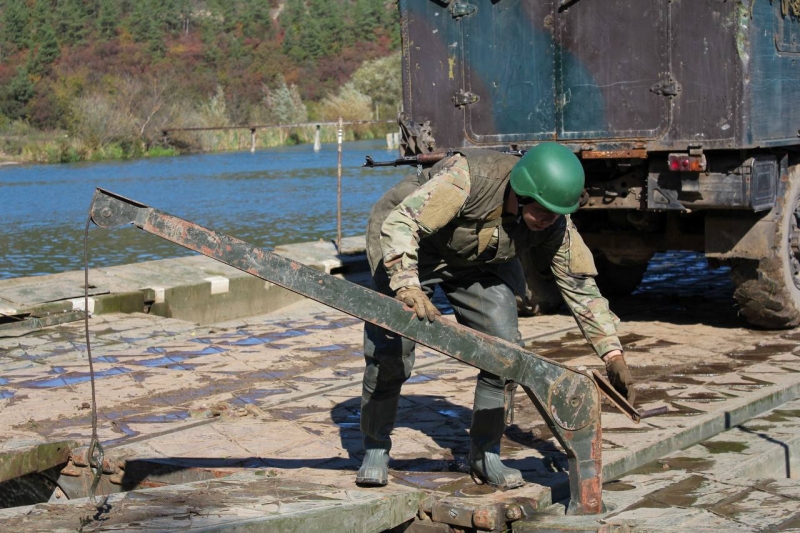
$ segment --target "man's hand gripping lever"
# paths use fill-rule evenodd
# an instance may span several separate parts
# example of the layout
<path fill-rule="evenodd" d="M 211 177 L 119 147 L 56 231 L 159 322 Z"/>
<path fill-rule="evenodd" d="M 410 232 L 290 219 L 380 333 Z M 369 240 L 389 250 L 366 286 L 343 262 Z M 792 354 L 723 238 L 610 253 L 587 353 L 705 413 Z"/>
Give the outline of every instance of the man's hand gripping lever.
<path fill-rule="evenodd" d="M 619 350 L 614 350 L 604 355 L 601 359 L 604 361 L 609 382 L 620 395 L 624 396 L 629 404 L 633 405 L 635 397 L 635 390 L 633 386 L 633 379 L 624 359 L 622 352 Z"/>
<path fill-rule="evenodd" d="M 648 410 L 640 411 L 633 406 L 633 401 L 635 397 L 635 391 L 633 387 L 633 380 L 621 353 L 616 354 L 612 352 L 603 357 L 607 370 L 608 380 L 597 370 L 592 370 L 592 376 L 602 394 L 620 411 L 636 423 L 643 419 L 667 413 L 668 409 L 666 406 Z"/>
<path fill-rule="evenodd" d="M 396 299 L 402 302 L 416 312 L 417 316 L 420 320 L 426 318 L 432 323 L 437 316 L 441 316 L 441 313 L 421 289 L 413 286 L 399 288 L 396 294 Z"/>

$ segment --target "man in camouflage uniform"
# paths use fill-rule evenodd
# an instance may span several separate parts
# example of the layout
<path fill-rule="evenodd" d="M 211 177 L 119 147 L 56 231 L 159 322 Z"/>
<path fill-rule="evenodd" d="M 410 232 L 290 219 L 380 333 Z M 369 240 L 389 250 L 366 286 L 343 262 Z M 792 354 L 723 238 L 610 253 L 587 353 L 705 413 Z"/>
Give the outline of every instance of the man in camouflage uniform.
<path fill-rule="evenodd" d="M 598 290 L 593 278 L 596 274 L 593 258 L 568 216 L 577 209 L 584 182 L 583 169 L 577 157 L 567 148 L 557 143 L 541 143 L 520 158 L 491 150 L 464 149 L 416 175 L 408 176 L 386 193 L 371 210 L 367 233 L 367 249 L 375 290 L 395 297 L 413 308 L 419 318 L 433 321 L 440 313 L 429 299 L 438 284 L 451 303 L 458 323 L 520 345 L 515 294 L 525 296 L 525 280 L 518 255 L 532 248 L 549 262 L 557 285 L 585 337 L 605 363 L 610 382 L 632 402 L 633 396 L 632 380 L 625 363 L 616 330 L 617 319 Z M 366 362 L 361 403 L 361 426 L 366 454 L 356 480 L 361 485 L 387 485 L 389 453 L 401 386 L 410 376 L 414 361 L 414 342 L 366 322 L 364 348 Z M 502 378 L 481 370 L 477 382 L 470 435 L 471 445 L 469 461 L 473 479 L 505 489 L 524 485 L 520 471 L 505 466 L 499 459 L 499 444 L 505 428 L 505 393 L 511 389 Z"/>

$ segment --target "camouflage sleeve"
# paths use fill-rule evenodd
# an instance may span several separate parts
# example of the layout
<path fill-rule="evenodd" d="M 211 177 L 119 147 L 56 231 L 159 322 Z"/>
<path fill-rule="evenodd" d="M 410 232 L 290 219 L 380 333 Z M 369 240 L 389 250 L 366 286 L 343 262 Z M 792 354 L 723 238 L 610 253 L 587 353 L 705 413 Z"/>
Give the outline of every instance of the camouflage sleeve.
<path fill-rule="evenodd" d="M 554 234 L 554 239 L 548 244 L 553 248 L 558 247 L 552 259 L 551 268 L 561 293 L 583 334 L 599 357 L 615 349 L 623 349 L 617 334 L 618 317 L 610 310 L 607 300 L 601 295 L 594 279 L 597 273 L 592 255 L 580 236 L 571 220 L 567 217 L 565 230 Z"/>
<path fill-rule="evenodd" d="M 381 247 L 384 264 L 390 278 L 390 287 L 395 291 L 402 287 L 413 286 L 419 287 L 418 268 L 418 252 L 420 239 L 434 233 L 443 227 L 458 214 L 465 204 L 470 192 L 469 168 L 466 160 L 461 154 L 454 154 L 432 178 L 407 197 L 396 207 L 388 215 L 381 228 Z"/>

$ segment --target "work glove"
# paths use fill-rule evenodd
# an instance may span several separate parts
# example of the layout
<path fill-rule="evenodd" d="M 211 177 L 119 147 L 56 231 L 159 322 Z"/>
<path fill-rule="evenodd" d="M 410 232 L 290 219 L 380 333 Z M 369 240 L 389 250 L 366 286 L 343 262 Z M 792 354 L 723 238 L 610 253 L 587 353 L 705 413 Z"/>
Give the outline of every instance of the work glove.
<path fill-rule="evenodd" d="M 633 379 L 623 357 L 620 355 L 609 357 L 605 362 L 608 379 L 611 384 L 621 395 L 625 396 L 629 404 L 633 406 L 635 395 L 635 390 L 633 387 Z"/>
<path fill-rule="evenodd" d="M 398 290 L 395 297 L 416 312 L 418 318 L 421 320 L 425 318 L 432 322 L 435 320 L 436 316 L 441 316 L 441 313 L 421 289 L 417 287 L 411 286 L 409 287 L 403 287 Z"/>

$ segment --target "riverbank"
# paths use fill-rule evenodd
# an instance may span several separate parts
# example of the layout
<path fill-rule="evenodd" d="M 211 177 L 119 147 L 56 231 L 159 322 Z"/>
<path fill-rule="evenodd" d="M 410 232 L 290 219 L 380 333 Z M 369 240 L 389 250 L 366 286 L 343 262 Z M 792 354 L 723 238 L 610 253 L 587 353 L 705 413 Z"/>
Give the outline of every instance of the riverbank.
<path fill-rule="evenodd" d="M 307 125 L 288 128 L 258 128 L 255 137 L 251 132 L 251 128 L 246 126 L 205 131 L 174 131 L 155 145 L 133 140 L 124 143 L 112 142 L 98 144 L 96 140 L 86 140 L 79 137 L 72 137 L 61 131 L 45 132 L 31 131 L 26 134 L 5 135 L 0 130 L 0 165 L 11 163 L 24 164 L 54 164 L 67 163 L 134 160 L 144 158 L 167 157 L 191 154 L 212 154 L 216 153 L 257 150 L 302 144 L 312 144 L 317 140 L 316 127 L 313 122 Z M 395 132 L 398 126 L 379 123 L 366 125 L 349 126 L 345 128 L 343 141 L 348 142 L 385 138 L 386 133 Z M 329 143 L 338 141 L 336 128 L 326 127 L 319 130 L 319 142 Z"/>
<path fill-rule="evenodd" d="M 799 412 L 790 402 L 800 395 L 799 331 L 753 331 L 737 316 L 726 274 L 712 271 L 685 278 L 694 257 L 675 255 L 654 262 L 639 293 L 614 305 L 622 320 L 620 334 L 639 389 L 638 408 L 669 407 L 669 414 L 635 424 L 606 405 L 603 410 L 604 499 L 610 511 L 598 518 L 564 518 L 562 499 L 567 496 L 566 459 L 544 422 L 524 395 L 517 395 L 515 419 L 503 438 L 502 453 L 509 465 L 521 469 L 528 484 L 520 490 L 500 492 L 473 485 L 465 469 L 475 369 L 426 348 L 418 348 L 415 372 L 404 388 L 394 439 L 389 486 L 375 490 L 359 489 L 351 482 L 362 457 L 358 431 L 362 322 L 306 299 L 284 300 L 270 287 L 245 286 L 231 271 L 193 257 L 103 269 L 90 279 L 94 311 L 90 331 L 98 387 L 98 433 L 108 460 L 100 491 L 115 493 L 101 524 L 155 531 L 207 526 L 227 530 L 248 526 L 299 532 L 323 523 L 326 530 L 382 531 L 417 517 L 426 528 L 411 531 L 443 531 L 481 524 L 484 530 L 500 530 L 509 522 L 514 531 L 565 529 L 591 532 L 610 525 L 665 531 L 716 529 L 746 531 L 789 523 L 799 510 L 789 480 L 770 482 L 750 478 L 796 476 Z M 23 335 L 0 338 L 2 451 L 24 453 L 47 441 L 87 445 L 91 432 L 83 321 L 51 326 Z M 79 449 L 56 472 L 60 477 L 50 503 L 0 511 L 3 528 L 40 531 L 80 527 L 87 512 L 86 496 L 91 476 Z M 570 366 L 601 367 L 569 315 L 521 318 L 520 329 L 527 349 Z M 79 309 L 81 272 L 0 282 L 0 298 Z M 314 243 L 275 250 L 319 269 L 364 282 L 364 255 L 337 256 L 330 243 Z M 104 300 L 116 297 L 143 306 L 122 314 Z M 253 298 L 273 307 L 270 312 L 237 303 Z M 57 302 L 49 301 L 59 284 L 67 286 Z"/>
<path fill-rule="evenodd" d="M 38 131 L 24 124 L 12 124 L 0 128 L 0 167 L 4 164 L 53 164 L 74 163 L 88 161 L 121 161 L 141 158 L 179 156 L 181 152 L 177 147 L 163 146 L 146 146 L 140 142 L 128 142 L 124 143 L 91 141 L 72 136 L 64 131 Z"/>

